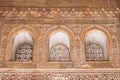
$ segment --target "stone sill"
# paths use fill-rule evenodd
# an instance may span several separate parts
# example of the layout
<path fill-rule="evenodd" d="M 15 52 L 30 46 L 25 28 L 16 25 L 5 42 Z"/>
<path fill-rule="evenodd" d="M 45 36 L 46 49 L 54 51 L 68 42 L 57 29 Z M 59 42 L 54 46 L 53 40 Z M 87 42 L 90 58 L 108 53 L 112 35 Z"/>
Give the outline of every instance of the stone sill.
<path fill-rule="evenodd" d="M 15 71 L 22 72 L 34 72 L 32 71 L 37 72 L 99 72 L 97 71 L 104 72 L 120 72 L 120 68 L 102 68 L 96 69 L 98 68 L 94 69 L 71 69 L 73 68 L 69 69 L 36 69 L 38 68 L 34 69 L 29 69 L 31 68 L 27 69 L 23 69 L 9 68 L 0 68 L 0 73 L 3 72 L 7 72 L 5 71 L 12 72 L 17 72 Z"/>

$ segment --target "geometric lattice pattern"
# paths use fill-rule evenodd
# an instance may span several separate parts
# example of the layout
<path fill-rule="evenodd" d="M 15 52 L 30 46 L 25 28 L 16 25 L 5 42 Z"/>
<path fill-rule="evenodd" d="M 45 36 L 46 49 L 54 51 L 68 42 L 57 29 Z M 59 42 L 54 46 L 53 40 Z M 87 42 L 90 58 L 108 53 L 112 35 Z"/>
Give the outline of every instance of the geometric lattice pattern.
<path fill-rule="evenodd" d="M 21 46 L 17 48 L 15 56 L 15 61 L 23 62 L 32 61 L 33 57 L 33 46 L 29 44 L 25 44 L 21 45 Z"/>
<path fill-rule="evenodd" d="M 86 60 L 90 61 L 93 60 L 104 60 L 104 52 L 102 48 L 99 44 L 93 43 L 89 43 L 91 44 L 87 44 L 86 47 Z"/>

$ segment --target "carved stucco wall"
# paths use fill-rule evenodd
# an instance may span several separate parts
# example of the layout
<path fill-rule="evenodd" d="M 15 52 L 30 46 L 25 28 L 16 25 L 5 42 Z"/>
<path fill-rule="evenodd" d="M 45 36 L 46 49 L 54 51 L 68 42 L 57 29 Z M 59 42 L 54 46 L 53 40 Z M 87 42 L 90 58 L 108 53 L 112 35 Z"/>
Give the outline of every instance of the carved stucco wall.
<path fill-rule="evenodd" d="M 38 49 L 36 49 L 36 54 L 39 55 L 34 65 L 36 66 L 30 66 L 33 67 L 37 66 L 40 67 L 44 67 L 46 64 L 48 68 L 56 68 L 75 67 L 80 67 L 81 69 L 81 64 L 86 64 L 85 58 L 84 44 L 84 37 L 79 37 L 85 33 L 83 31 L 87 28 L 91 27 L 90 30 L 95 29 L 102 30 L 100 31 L 105 30 L 105 34 L 109 33 L 109 34 L 111 38 L 108 38 L 108 41 L 110 41 L 111 46 L 109 51 L 110 61 L 108 62 L 98 62 L 94 63 L 95 62 L 87 63 L 92 67 L 116 67 L 116 63 L 118 67 L 119 65 L 119 57 L 117 58 L 115 57 L 119 56 L 118 52 L 119 51 L 117 45 L 118 47 L 117 39 L 118 39 L 116 30 L 120 31 L 118 30 L 120 29 L 116 29 L 117 24 L 119 15 L 119 8 L 115 8 L 108 11 L 105 9 L 98 10 L 94 12 L 94 10 L 92 9 L 86 8 L 85 11 L 81 10 L 81 8 L 31 8 L 5 7 L 1 7 L 0 10 L 0 18 L 1 18 L 0 22 L 1 26 L 0 27 L 1 32 L 0 36 L 1 34 L 0 40 L 1 38 L 1 65 L 4 65 L 0 67 L 13 67 L 12 64 L 16 64 L 14 63 L 9 63 L 9 58 L 5 60 L 5 56 L 10 56 L 11 53 L 12 52 L 7 49 L 10 42 L 9 41 L 10 38 L 15 36 L 10 36 L 9 35 L 12 31 L 14 35 L 19 32 L 20 29 L 33 33 L 33 37 L 34 37 L 34 33 L 40 37 L 36 38 L 36 44 L 40 45 Z M 53 31 L 57 31 L 62 30 L 67 32 L 73 35 L 74 36 L 70 36 L 72 40 L 72 54 L 74 54 L 72 58 L 72 62 L 68 63 L 55 63 L 55 65 L 49 65 L 47 62 L 47 57 L 46 59 L 45 54 L 46 56 L 48 55 L 47 51 L 44 55 L 44 50 L 46 51 L 45 43 L 47 39 L 45 38 L 44 38 L 46 33 L 51 34 L 48 32 L 49 30 Z M 20 64 L 17 66 L 13 66 L 16 67 L 20 67 L 18 68 L 25 67 L 29 67 L 30 63 L 28 66 L 23 66 L 23 64 L 19 63 L 18 63 L 15 65 Z M 116 47 L 115 48 L 114 50 L 118 49 L 115 51 L 113 51 L 112 47 Z M 35 31 L 30 30 L 29 28 L 35 29 L 33 30 Z M 112 42 L 112 37 L 113 39 L 114 42 Z M 114 12 L 111 10 L 115 10 Z M 114 45 L 116 46 L 112 46 L 112 45 Z M 9 54 L 9 55 L 6 54 L 10 53 Z M 23 28 L 26 27 L 25 29 Z M 115 42 L 114 40 L 115 37 Z M 88 67 L 90 66 L 85 66 Z M 17 32 L 16 30 L 17 28 Z M 7 62 L 8 60 L 8 64 Z"/>
<path fill-rule="evenodd" d="M 120 9 L 119 5 L 120 1 L 118 0 L 65 0 L 64 2 L 61 0 L 53 0 L 53 2 L 48 0 L 15 0 L 11 1 L 7 0 L 0 0 L 0 69 L 0 79 L 6 80 L 9 79 L 16 79 L 23 80 L 21 79 L 29 80 L 33 80 L 33 79 L 37 80 L 41 79 L 52 80 L 50 79 L 57 80 L 75 80 L 90 80 L 88 79 L 96 80 L 94 79 L 103 80 L 110 80 L 108 79 L 119 80 L 120 78 L 120 69 L 119 71 L 120 65 L 120 20 Z M 85 37 L 87 33 L 88 32 L 93 30 L 98 30 L 102 32 L 106 35 L 107 48 L 108 52 L 107 51 L 109 61 L 86 61 L 85 56 Z M 69 35 L 68 36 L 70 40 L 70 53 L 71 53 L 69 62 L 49 62 L 48 59 L 49 49 L 48 45 L 49 39 L 48 39 L 50 34 L 54 34 L 51 32 L 60 32 L 58 31 L 62 31 Z M 12 47 L 12 43 L 15 36 L 21 32 L 27 32 L 31 34 L 34 40 L 34 43 L 33 62 L 20 62 L 10 61 Z M 101 69 L 96 69 L 96 68 L 100 68 Z"/>
<path fill-rule="evenodd" d="M 2 40 L 2 45 L 1 49 L 2 51 L 0 56 L 6 60 L 1 60 L 3 61 L 3 65 L 2 63 L 1 67 L 13 67 L 24 68 L 31 67 L 36 68 L 34 67 L 38 65 L 38 68 L 42 68 L 46 66 L 46 68 L 71 68 L 75 67 L 82 68 L 82 67 L 87 68 L 100 68 L 100 67 L 104 68 L 111 67 L 115 67 L 119 66 L 119 58 L 119 54 L 115 51 L 112 50 L 115 48 L 119 51 L 118 47 L 115 46 L 118 46 L 117 41 L 114 41 L 117 43 L 112 42 L 112 38 L 107 38 L 109 39 L 107 40 L 111 42 L 109 43 L 111 47 L 108 48 L 112 49 L 108 51 L 110 52 L 108 53 L 110 61 L 96 62 L 97 63 L 91 62 L 86 62 L 84 58 L 85 56 L 84 45 L 84 39 L 81 39 L 83 38 L 79 36 L 82 35 L 84 30 L 91 26 L 86 26 L 86 24 L 81 26 L 82 25 L 77 24 L 71 25 L 67 24 L 67 25 L 63 27 L 62 26 L 64 25 L 57 25 L 47 24 L 49 25 L 43 24 L 35 24 L 37 25 L 28 24 L 22 25 L 24 24 L 5 24 L 4 26 L 3 24 L 2 31 L 5 32 L 1 35 L 3 36 L 1 42 Z M 36 49 L 36 51 L 39 51 L 34 54 L 39 55 L 36 59 L 38 59 L 37 60 L 35 64 L 31 66 L 26 66 L 22 64 L 24 63 L 14 63 L 13 61 L 13 63 L 8 60 L 10 59 L 4 56 L 8 56 L 8 52 L 9 52 L 9 56 L 11 56 L 11 53 L 8 51 L 6 50 L 9 50 L 12 48 L 7 46 L 10 45 L 10 40 L 9 42 L 10 36 L 7 35 L 9 35 L 11 31 L 16 30 L 18 27 L 19 29 L 20 30 L 25 28 L 23 27 L 19 28 L 19 26 L 26 26 L 25 30 L 27 31 L 29 28 L 26 27 L 30 27 L 30 26 L 36 30 L 39 36 L 40 37 L 36 39 L 39 40 L 37 43 L 39 45 L 39 49 Z M 48 39 L 44 38 L 46 33 L 49 29 L 53 28 L 53 32 L 55 30 L 61 29 L 59 30 L 64 30 L 65 27 L 69 30 L 70 30 L 74 33 L 74 37 L 75 37 L 72 44 L 71 44 L 73 49 L 73 53 L 71 54 L 74 54 L 71 62 L 55 63 L 49 63 L 45 55 L 47 55 L 49 54 L 45 52 L 46 50 L 45 44 L 46 46 L 46 40 Z M 93 29 L 98 29 L 98 30 L 102 28 L 107 31 L 109 32 L 110 36 L 111 37 L 113 36 L 113 38 L 117 39 L 116 30 L 115 24 L 114 27 L 108 26 L 104 25 L 106 26 L 100 25 L 96 27 L 95 25 L 91 27 L 91 31 Z M 29 65 L 32 63 L 25 63 Z M 9 48 L 11 48 L 10 49 L 6 49 Z M 37 46 L 36 44 L 35 46 Z M 14 64 L 14 66 L 12 65 Z M 118 65 L 116 65 L 117 63 Z M 83 64 L 85 65 L 82 65 Z"/>
<path fill-rule="evenodd" d="M 53 26 L 53 31 L 60 30 L 58 29 L 63 30 L 69 33 L 70 30 L 70 36 L 72 33 L 73 37 L 72 35 L 71 39 L 74 37 L 72 45 L 72 52 L 74 57 L 71 57 L 72 61 L 72 63 L 67 63 L 69 64 L 79 66 L 77 65 L 80 61 L 80 65 L 81 64 L 85 62 L 85 58 L 81 57 L 81 55 L 85 57 L 84 52 L 85 54 L 84 47 L 80 48 L 82 47 L 80 46 L 84 46 L 84 39 L 79 36 L 83 34 L 80 32 L 84 31 L 85 28 L 92 26 L 100 26 L 98 27 L 94 27 L 90 29 L 96 29 L 100 27 L 106 29 L 111 36 L 110 37 L 112 38 L 108 38 L 108 42 L 111 41 L 111 43 L 110 43 L 112 47 L 109 48 L 111 49 L 109 52 L 110 56 L 113 55 L 115 56 L 109 58 L 113 61 L 110 62 L 111 66 L 117 66 L 114 64 L 118 63 L 119 59 L 120 58 L 115 58 L 120 55 L 119 54 L 118 46 L 119 40 L 119 16 L 120 10 L 115 1 L 111 0 L 102 1 L 100 0 L 97 2 L 101 2 L 98 6 L 97 3 L 93 5 L 91 4 L 95 3 L 94 0 L 89 1 L 87 0 L 84 2 L 83 2 L 86 7 L 81 7 L 81 5 L 80 5 L 76 7 L 72 5 L 72 7 L 59 7 L 61 8 L 54 7 L 48 8 L 46 7 L 50 5 L 49 4 L 54 4 L 57 2 L 50 3 L 46 0 L 42 2 L 40 2 L 41 4 L 45 3 L 47 4 L 44 8 L 39 6 L 33 7 L 27 7 L 32 5 L 28 5 L 26 8 L 24 5 L 13 4 L 18 2 L 16 1 L 10 2 L 6 0 L 7 1 L 2 1 L 3 3 L 1 4 L 0 11 L 0 40 L 1 62 L 2 60 L 1 65 L 7 62 L 4 60 L 6 60 L 4 56 L 6 56 L 8 52 L 10 57 L 10 55 L 11 51 L 9 51 L 6 49 L 9 44 L 8 42 L 10 37 L 9 35 L 11 31 L 14 31 L 16 34 L 17 32 L 13 30 L 20 26 L 22 26 L 24 27 L 17 29 L 19 30 L 23 28 L 25 27 L 23 26 L 30 27 L 32 27 L 35 31 L 37 36 L 38 35 L 40 36 L 34 39 L 38 40 L 34 43 L 38 44 L 39 42 L 39 49 L 36 51 L 39 56 L 40 54 L 40 61 L 37 59 L 35 63 L 41 62 L 40 63 L 39 65 L 44 63 L 45 65 L 44 61 L 46 62 L 47 59 L 44 56 L 48 54 L 42 54 L 45 52 L 42 50 L 42 46 L 44 46 L 44 41 L 46 41 L 46 39 L 44 37 L 47 32 L 47 30 L 51 29 Z M 60 1 L 57 1 L 61 3 L 60 4 L 65 6 L 65 4 L 67 4 L 71 5 L 72 0 L 70 2 L 68 1 L 64 2 L 66 3 L 64 4 Z M 80 1 L 76 0 L 73 4 L 82 2 L 82 0 Z M 34 34 L 34 32 L 26 28 L 25 30 L 27 31 L 27 30 Z M 106 6 L 102 4 L 109 4 L 109 5 Z M 27 4 L 30 3 L 32 4 L 32 2 L 25 3 Z M 112 49 L 114 47 L 116 48 L 114 48 L 112 52 Z M 16 6 L 17 7 L 12 7 L 12 6 Z M 111 3 L 113 4 L 110 5 L 110 2 Z M 62 27 L 60 26 L 64 26 L 64 28 Z M 42 57 L 44 58 L 46 59 L 42 59 Z M 116 2 L 119 3 L 119 2 L 120 1 Z M 21 3 L 23 2 L 22 0 Z M 99 6 L 102 5 L 101 7 Z M 116 28 L 117 25 L 117 29 Z"/>

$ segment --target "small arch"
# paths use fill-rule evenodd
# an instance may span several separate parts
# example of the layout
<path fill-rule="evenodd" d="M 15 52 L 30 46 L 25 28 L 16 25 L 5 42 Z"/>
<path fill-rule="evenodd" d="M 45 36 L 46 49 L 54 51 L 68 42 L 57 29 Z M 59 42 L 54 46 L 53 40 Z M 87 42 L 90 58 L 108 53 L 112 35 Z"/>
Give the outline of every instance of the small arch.
<path fill-rule="evenodd" d="M 57 32 L 53 34 L 52 34 L 49 39 L 49 60 L 52 61 L 69 61 L 70 59 L 70 40 L 68 36 L 63 32 Z"/>
<path fill-rule="evenodd" d="M 67 52 L 66 48 L 67 49 L 68 49 L 70 59 L 69 57 L 69 60 L 68 59 L 65 61 L 69 61 L 73 60 L 74 58 L 73 59 L 74 55 L 75 54 L 70 54 L 75 52 L 73 52 L 74 48 L 74 37 L 75 37 L 72 31 L 68 28 L 66 26 L 60 25 L 61 26 L 56 26 L 52 27 L 46 31 L 44 38 L 45 44 L 46 44 L 44 50 L 45 48 L 45 52 L 46 54 L 44 55 L 48 57 L 45 57 L 46 61 L 50 61 L 49 57 L 51 56 L 49 56 L 50 50 L 51 48 L 55 48 L 56 46 L 56 44 L 55 46 L 56 43 L 55 43 L 51 43 L 54 45 L 53 46 L 49 46 L 52 44 L 49 42 L 52 42 L 52 38 L 53 40 L 54 38 L 54 37 L 58 35 L 59 36 L 60 35 L 64 35 L 65 38 L 63 40 L 65 41 L 62 41 L 58 39 L 57 43 L 60 43 L 64 43 L 62 44 L 58 44 L 57 46 L 61 47 L 62 47 L 62 50 L 64 48 L 66 51 Z M 64 37 L 59 37 L 62 38 Z M 57 47 L 56 49 L 58 49 Z M 60 61 L 59 59 L 58 61 Z M 55 62 L 57 62 L 56 60 Z"/>
<path fill-rule="evenodd" d="M 17 34 L 14 38 L 12 49 L 12 51 L 11 60 L 14 61 L 25 62 L 34 60 L 33 59 L 33 51 L 34 41 L 32 36 L 27 32 L 21 32 Z"/>
<path fill-rule="evenodd" d="M 21 34 L 27 33 L 25 34 L 29 35 L 30 38 L 33 38 L 31 39 L 33 43 L 34 41 L 33 48 L 34 49 L 38 49 L 38 43 L 37 45 L 38 41 L 37 38 L 38 40 L 38 35 L 36 30 L 33 28 L 29 26 L 18 26 L 13 29 L 11 31 L 8 36 L 9 39 L 7 45 L 8 43 L 6 53 L 6 58 L 5 58 L 8 63 L 11 59 L 11 56 L 14 56 L 12 54 L 14 50 L 12 50 L 13 44 L 15 40 L 15 38 L 18 39 L 16 37 L 19 37 L 20 35 Z M 33 61 L 31 62 L 35 62 L 33 63 L 37 62 L 37 58 L 38 52 L 39 51 L 35 50 L 33 52 Z M 30 43 L 29 47 L 31 45 Z M 17 36 L 17 35 L 18 35 L 19 36 Z M 35 53 L 36 53 L 36 54 L 35 55 Z M 14 61 L 14 58 L 13 59 Z M 20 34 L 19 34 L 19 33 L 20 33 Z"/>
<path fill-rule="evenodd" d="M 100 31 L 96 30 L 91 30 L 93 31 L 89 31 L 86 35 L 85 42 L 85 48 L 86 60 L 90 61 L 93 60 L 107 60 L 108 58 L 107 57 L 107 53 L 106 40 L 106 36 L 104 35 L 105 34 Z"/>
<path fill-rule="evenodd" d="M 86 58 L 85 51 L 86 53 L 85 49 L 87 49 L 85 47 L 86 43 L 85 45 L 86 41 L 86 35 L 92 32 L 97 31 L 103 36 L 106 41 L 106 49 L 107 55 L 106 53 L 107 58 L 106 56 L 105 60 L 109 60 L 112 61 L 113 60 L 112 55 L 113 57 L 112 50 L 112 45 L 110 44 L 112 44 L 110 32 L 106 29 L 103 27 L 96 25 L 93 26 L 92 24 L 91 26 L 89 26 L 83 29 L 80 35 L 81 41 L 82 41 L 84 45 L 82 47 L 83 53 L 84 51 L 84 55 L 83 58 L 84 56 L 84 61 L 86 61 L 85 56 Z"/>

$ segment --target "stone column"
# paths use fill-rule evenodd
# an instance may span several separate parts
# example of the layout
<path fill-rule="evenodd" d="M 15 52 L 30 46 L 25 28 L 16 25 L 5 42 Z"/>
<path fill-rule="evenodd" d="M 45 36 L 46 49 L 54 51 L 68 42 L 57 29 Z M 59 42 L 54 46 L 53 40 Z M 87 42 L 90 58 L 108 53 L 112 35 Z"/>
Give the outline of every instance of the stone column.
<path fill-rule="evenodd" d="M 43 49 L 43 34 L 40 34 L 39 45 L 39 49 L 38 47 L 39 51 L 39 55 L 37 56 L 38 58 L 38 62 L 37 63 L 39 64 L 39 68 L 42 67 L 43 67 L 44 62 Z"/>
<path fill-rule="evenodd" d="M 84 50 L 84 45 L 83 41 L 79 40 L 81 39 L 76 39 L 76 60 L 75 64 L 76 68 L 83 68 L 88 66 L 85 64 L 85 50 L 84 52 L 85 48 Z"/>
<path fill-rule="evenodd" d="M 76 39 L 76 44 L 75 42 L 76 46 L 76 52 L 75 59 L 76 57 L 75 62 L 75 67 L 79 68 L 80 66 L 81 61 L 80 58 L 81 58 L 80 55 L 81 57 L 80 52 L 80 40 L 78 39 Z"/>
<path fill-rule="evenodd" d="M 5 56 L 6 52 L 5 54 L 6 51 L 6 49 L 7 43 L 6 45 L 7 39 L 6 37 L 2 37 L 1 42 L 1 46 L 0 59 L 0 66 L 1 68 L 4 64 Z"/>

